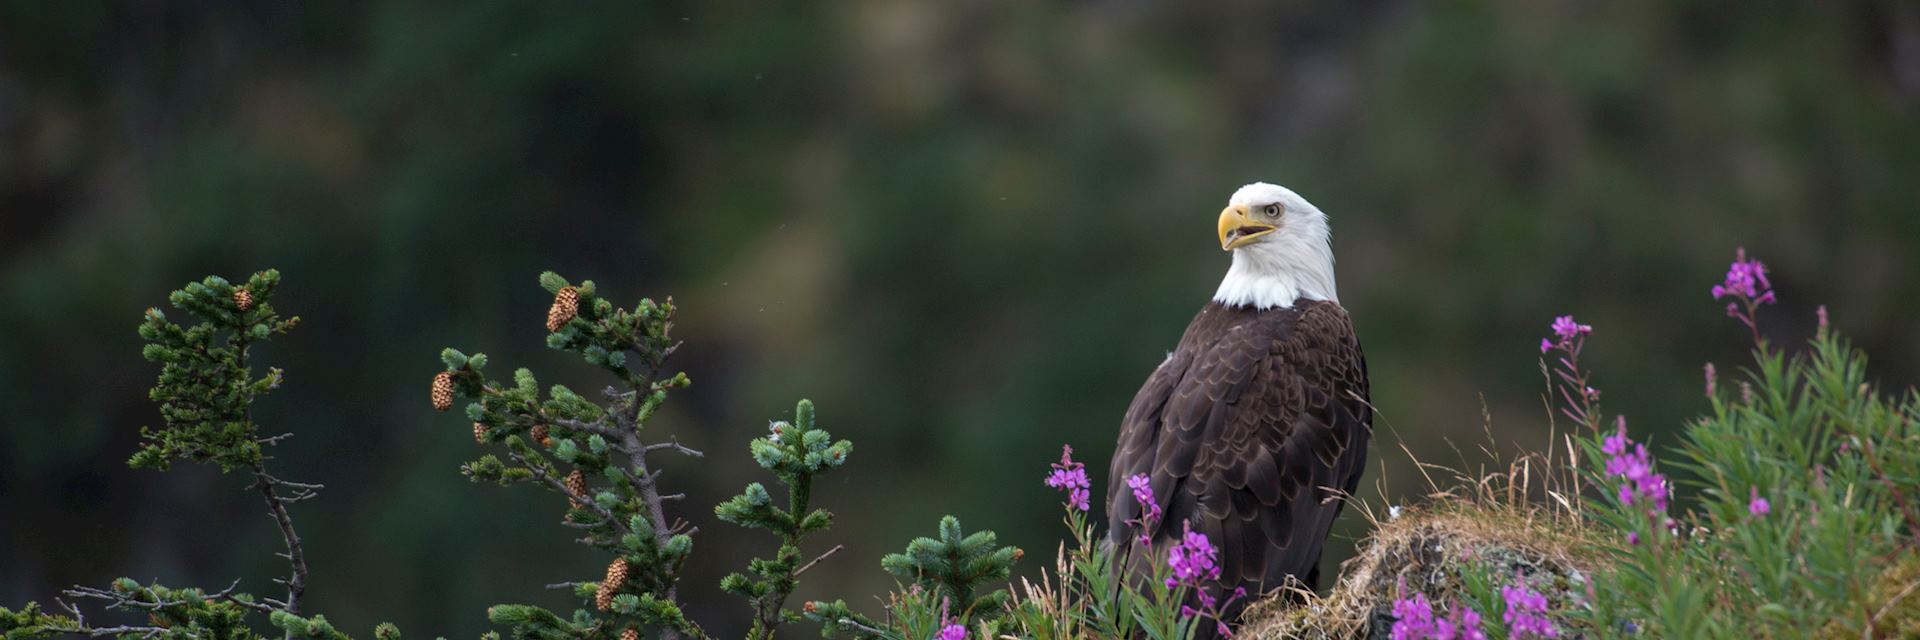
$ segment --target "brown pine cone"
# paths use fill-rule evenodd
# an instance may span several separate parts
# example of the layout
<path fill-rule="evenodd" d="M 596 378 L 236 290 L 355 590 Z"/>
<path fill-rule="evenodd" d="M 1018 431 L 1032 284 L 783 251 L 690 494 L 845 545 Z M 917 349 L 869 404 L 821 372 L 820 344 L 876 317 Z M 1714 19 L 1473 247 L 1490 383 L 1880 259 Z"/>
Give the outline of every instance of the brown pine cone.
<path fill-rule="evenodd" d="M 621 640 L 640 640 L 640 633 L 635 629 L 630 627 L 624 630 L 621 636 Z"/>
<path fill-rule="evenodd" d="M 473 425 L 473 429 L 474 437 L 477 443 L 486 443 L 487 427 L 482 423 L 476 421 Z"/>
<path fill-rule="evenodd" d="M 616 591 L 622 587 L 628 578 L 629 565 L 623 556 L 616 559 L 608 566 L 605 577 L 596 594 L 596 605 L 599 610 L 607 612 L 610 608 Z"/>
<path fill-rule="evenodd" d="M 432 404 L 435 410 L 444 412 L 452 408 L 454 397 L 454 390 L 451 372 L 442 371 L 434 376 L 432 383 L 430 396 Z"/>
<path fill-rule="evenodd" d="M 247 311 L 251 309 L 253 305 L 253 299 L 249 290 L 245 288 L 235 288 L 233 294 L 233 300 L 240 311 Z"/>
<path fill-rule="evenodd" d="M 575 498 L 572 502 L 574 508 L 584 508 L 584 502 L 587 498 L 587 486 L 584 474 L 581 470 L 576 469 L 566 478 L 566 486 Z"/>
<path fill-rule="evenodd" d="M 543 447 L 548 448 L 552 447 L 552 441 L 549 435 L 549 427 L 546 425 L 536 425 L 530 429 L 529 436 L 535 443 Z"/>
<path fill-rule="evenodd" d="M 579 296 L 577 290 L 572 287 L 566 287 L 559 290 L 549 310 L 546 327 L 549 332 L 556 332 L 577 316 L 579 303 Z"/>

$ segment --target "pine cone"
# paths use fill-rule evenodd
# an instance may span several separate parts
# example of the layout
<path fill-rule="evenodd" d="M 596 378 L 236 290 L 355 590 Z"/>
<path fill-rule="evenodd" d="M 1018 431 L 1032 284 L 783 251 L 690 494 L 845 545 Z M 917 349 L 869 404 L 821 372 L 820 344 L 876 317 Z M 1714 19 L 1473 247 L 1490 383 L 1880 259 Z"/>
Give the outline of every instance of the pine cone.
<path fill-rule="evenodd" d="M 640 640 L 640 633 L 635 629 L 630 627 L 624 630 L 621 636 L 621 640 Z"/>
<path fill-rule="evenodd" d="M 474 437 L 477 443 L 486 443 L 487 427 L 482 423 L 476 421 L 473 425 L 473 429 Z"/>
<path fill-rule="evenodd" d="M 584 473 L 576 468 L 566 479 L 566 486 L 575 498 L 572 502 L 573 507 L 577 509 L 585 507 L 583 502 L 586 498 L 588 490 Z"/>
<path fill-rule="evenodd" d="M 435 375 L 432 382 L 430 398 L 435 410 L 444 412 L 452 408 L 454 397 L 454 390 L 451 372 L 444 371 Z"/>
<path fill-rule="evenodd" d="M 608 566 L 605 577 L 596 594 L 596 607 L 602 611 L 609 611 L 616 591 L 622 587 L 628 578 L 629 568 L 626 558 L 617 558 Z"/>
<path fill-rule="evenodd" d="M 578 315 L 579 297 L 577 290 L 572 287 L 566 287 L 559 290 L 549 310 L 546 327 L 549 332 L 556 332 Z"/>
<path fill-rule="evenodd" d="M 535 425 L 529 432 L 529 437 L 537 444 L 545 448 L 550 448 L 552 445 L 552 441 L 549 435 L 549 427 L 546 425 Z"/>
<path fill-rule="evenodd" d="M 247 311 L 251 309 L 253 305 L 253 299 L 249 290 L 245 288 L 235 288 L 233 294 L 233 300 L 240 311 Z"/>

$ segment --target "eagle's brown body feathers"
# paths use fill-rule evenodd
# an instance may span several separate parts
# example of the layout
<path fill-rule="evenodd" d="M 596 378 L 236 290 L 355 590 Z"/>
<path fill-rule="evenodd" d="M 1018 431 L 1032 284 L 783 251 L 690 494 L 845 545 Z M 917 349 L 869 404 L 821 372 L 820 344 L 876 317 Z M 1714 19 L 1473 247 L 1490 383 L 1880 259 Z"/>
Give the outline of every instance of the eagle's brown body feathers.
<path fill-rule="evenodd" d="M 1117 542 L 1137 538 L 1139 510 L 1125 484 L 1127 477 L 1146 473 L 1165 516 L 1151 533 L 1158 550 L 1183 533 L 1188 522 L 1218 547 L 1221 576 L 1214 593 L 1227 594 L 1240 585 L 1253 595 L 1280 588 L 1291 575 L 1314 588 L 1324 539 L 1363 472 L 1372 416 L 1364 357 L 1346 312 L 1337 303 L 1302 299 L 1289 308 L 1263 309 L 1210 302 L 1190 324 L 1175 351 L 1148 379 L 1126 412 L 1109 478 L 1110 531 Z"/>

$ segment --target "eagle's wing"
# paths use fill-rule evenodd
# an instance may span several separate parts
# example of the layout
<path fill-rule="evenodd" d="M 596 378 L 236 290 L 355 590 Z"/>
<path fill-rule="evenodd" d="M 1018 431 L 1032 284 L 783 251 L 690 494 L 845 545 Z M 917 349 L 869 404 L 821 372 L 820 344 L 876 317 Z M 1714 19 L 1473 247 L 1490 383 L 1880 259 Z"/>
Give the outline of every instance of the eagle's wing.
<path fill-rule="evenodd" d="M 1115 534 L 1138 531 L 1125 523 L 1139 517 L 1124 478 L 1141 472 L 1148 475 L 1165 515 L 1152 537 L 1162 539 L 1178 536 L 1188 520 L 1220 549 L 1221 591 L 1244 585 L 1253 593 L 1280 587 L 1288 574 L 1310 581 L 1330 526 L 1362 474 L 1371 419 L 1364 359 L 1346 313 L 1334 303 L 1304 303 L 1293 313 L 1248 314 L 1242 321 L 1222 324 L 1211 331 L 1191 329 L 1179 350 L 1148 379 L 1128 410 L 1110 478 L 1109 513 Z"/>

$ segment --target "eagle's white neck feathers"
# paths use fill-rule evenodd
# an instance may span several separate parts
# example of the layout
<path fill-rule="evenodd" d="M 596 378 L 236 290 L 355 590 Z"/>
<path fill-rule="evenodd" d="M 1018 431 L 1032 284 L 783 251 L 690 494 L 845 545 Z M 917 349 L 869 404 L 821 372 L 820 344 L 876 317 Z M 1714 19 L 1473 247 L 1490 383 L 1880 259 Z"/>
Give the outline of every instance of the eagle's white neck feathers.
<path fill-rule="evenodd" d="M 1232 251 L 1232 263 L 1213 299 L 1228 306 L 1251 306 L 1257 309 L 1290 308 L 1297 299 L 1338 301 L 1329 226 L 1326 214 L 1291 190 L 1267 183 L 1254 183 L 1242 187 L 1230 198 L 1230 205 L 1243 205 L 1256 210 L 1269 204 L 1279 203 L 1285 212 L 1276 231 Z"/>

